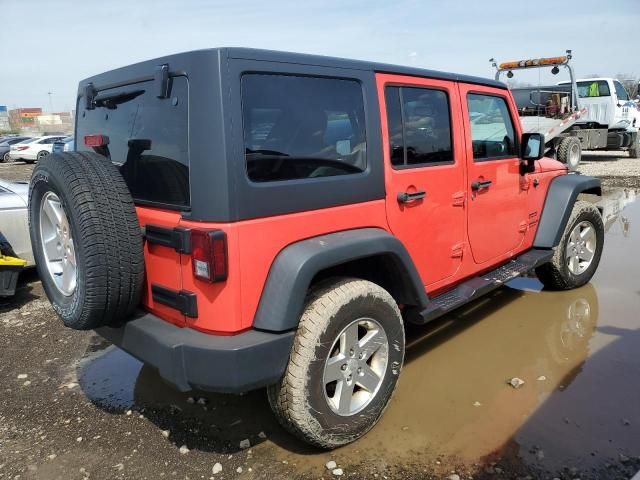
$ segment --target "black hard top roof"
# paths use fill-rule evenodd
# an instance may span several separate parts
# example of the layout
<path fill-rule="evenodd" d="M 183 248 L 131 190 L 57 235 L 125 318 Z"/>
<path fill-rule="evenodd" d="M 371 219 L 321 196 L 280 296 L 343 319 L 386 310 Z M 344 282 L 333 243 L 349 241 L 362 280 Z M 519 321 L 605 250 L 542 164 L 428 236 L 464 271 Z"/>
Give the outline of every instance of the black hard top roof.
<path fill-rule="evenodd" d="M 93 81 L 105 76 L 110 77 L 114 74 L 119 74 L 131 69 L 138 70 L 142 67 L 164 63 L 171 64 L 171 60 L 192 55 L 205 56 L 211 55 L 217 57 L 306 65 L 324 66 L 334 68 L 339 68 L 397 74 L 469 83 L 505 89 L 508 87 L 503 83 L 492 79 L 418 68 L 365 61 L 325 56 L 248 48 L 232 47 L 224 47 L 192 51 L 171 55 L 142 62 L 84 79 L 81 83 Z"/>
<path fill-rule="evenodd" d="M 471 83 L 500 88 L 508 88 L 504 83 L 491 79 L 446 72 L 367 61 L 356 60 L 334 57 L 296 53 L 257 49 L 232 47 L 218 49 L 230 58 L 247 59 L 288 63 L 305 64 L 349 69 L 366 70 L 384 73 L 389 73 Z"/>

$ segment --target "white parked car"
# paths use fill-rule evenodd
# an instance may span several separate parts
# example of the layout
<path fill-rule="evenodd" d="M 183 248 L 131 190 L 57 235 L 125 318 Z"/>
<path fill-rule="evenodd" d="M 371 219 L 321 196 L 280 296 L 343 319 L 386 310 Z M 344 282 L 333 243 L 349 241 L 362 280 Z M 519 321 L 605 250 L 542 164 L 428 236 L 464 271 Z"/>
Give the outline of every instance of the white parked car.
<path fill-rule="evenodd" d="M 28 182 L 11 182 L 0 180 L 0 231 L 6 238 L 17 256 L 22 259 L 27 261 L 27 266 L 34 266 L 34 261 L 28 227 L 28 213 L 27 209 L 28 199 L 28 192 L 29 186 Z"/>
<path fill-rule="evenodd" d="M 64 139 L 67 135 L 56 135 L 54 136 L 48 136 L 38 137 L 11 145 L 9 154 L 12 160 L 23 160 L 28 163 L 32 163 L 51 153 L 54 142 Z"/>

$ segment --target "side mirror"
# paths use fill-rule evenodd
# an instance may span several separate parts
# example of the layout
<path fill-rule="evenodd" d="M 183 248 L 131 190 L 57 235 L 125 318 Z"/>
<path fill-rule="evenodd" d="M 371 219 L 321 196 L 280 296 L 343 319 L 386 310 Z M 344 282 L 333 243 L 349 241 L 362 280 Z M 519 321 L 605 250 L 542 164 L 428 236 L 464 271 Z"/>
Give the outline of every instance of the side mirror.
<path fill-rule="evenodd" d="M 530 173 L 535 171 L 535 161 L 543 157 L 545 150 L 545 146 L 544 135 L 539 133 L 526 133 L 522 135 L 521 144 L 521 152 L 520 156 L 523 161 L 522 169 L 522 173 Z"/>

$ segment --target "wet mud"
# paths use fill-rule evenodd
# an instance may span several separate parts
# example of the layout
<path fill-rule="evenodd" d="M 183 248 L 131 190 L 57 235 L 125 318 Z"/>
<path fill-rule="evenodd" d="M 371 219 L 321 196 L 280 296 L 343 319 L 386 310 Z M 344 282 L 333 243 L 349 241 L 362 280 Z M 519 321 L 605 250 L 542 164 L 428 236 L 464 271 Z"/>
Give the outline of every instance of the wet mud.
<path fill-rule="evenodd" d="M 393 401 L 378 425 L 360 441 L 329 453 L 305 446 L 285 433 L 272 417 L 263 389 L 240 397 L 199 392 L 180 393 L 163 381 L 156 371 L 90 333 L 73 333 L 61 327 L 43 296 L 36 277 L 28 279 L 12 302 L 0 305 L 0 346 L 3 352 L 0 380 L 5 400 L 0 406 L 0 478 L 210 478 L 216 461 L 224 467 L 214 478 L 330 478 L 324 463 L 334 459 L 349 478 L 445 478 L 455 472 L 463 478 L 630 478 L 640 466 L 640 257 L 640 207 L 633 190 L 615 189 L 600 203 L 607 228 L 605 251 L 593 282 L 575 291 L 546 292 L 534 277 L 516 279 L 503 288 L 427 326 L 408 328 L 406 361 Z M 517 389 L 507 384 L 514 376 L 525 382 Z M 242 440 L 249 440 L 251 448 L 240 448 Z M 21 374 L 33 382 L 25 387 Z M 189 453 L 178 453 L 183 444 Z"/>

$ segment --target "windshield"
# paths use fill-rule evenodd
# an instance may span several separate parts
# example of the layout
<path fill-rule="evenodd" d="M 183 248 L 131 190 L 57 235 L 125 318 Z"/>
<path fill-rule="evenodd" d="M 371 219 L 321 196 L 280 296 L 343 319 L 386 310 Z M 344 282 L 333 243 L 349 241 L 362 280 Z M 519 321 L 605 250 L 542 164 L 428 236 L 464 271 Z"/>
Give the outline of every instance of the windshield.
<path fill-rule="evenodd" d="M 24 140 L 16 143 L 20 144 L 27 144 L 32 143 L 40 139 L 38 138 L 32 138 Z"/>

